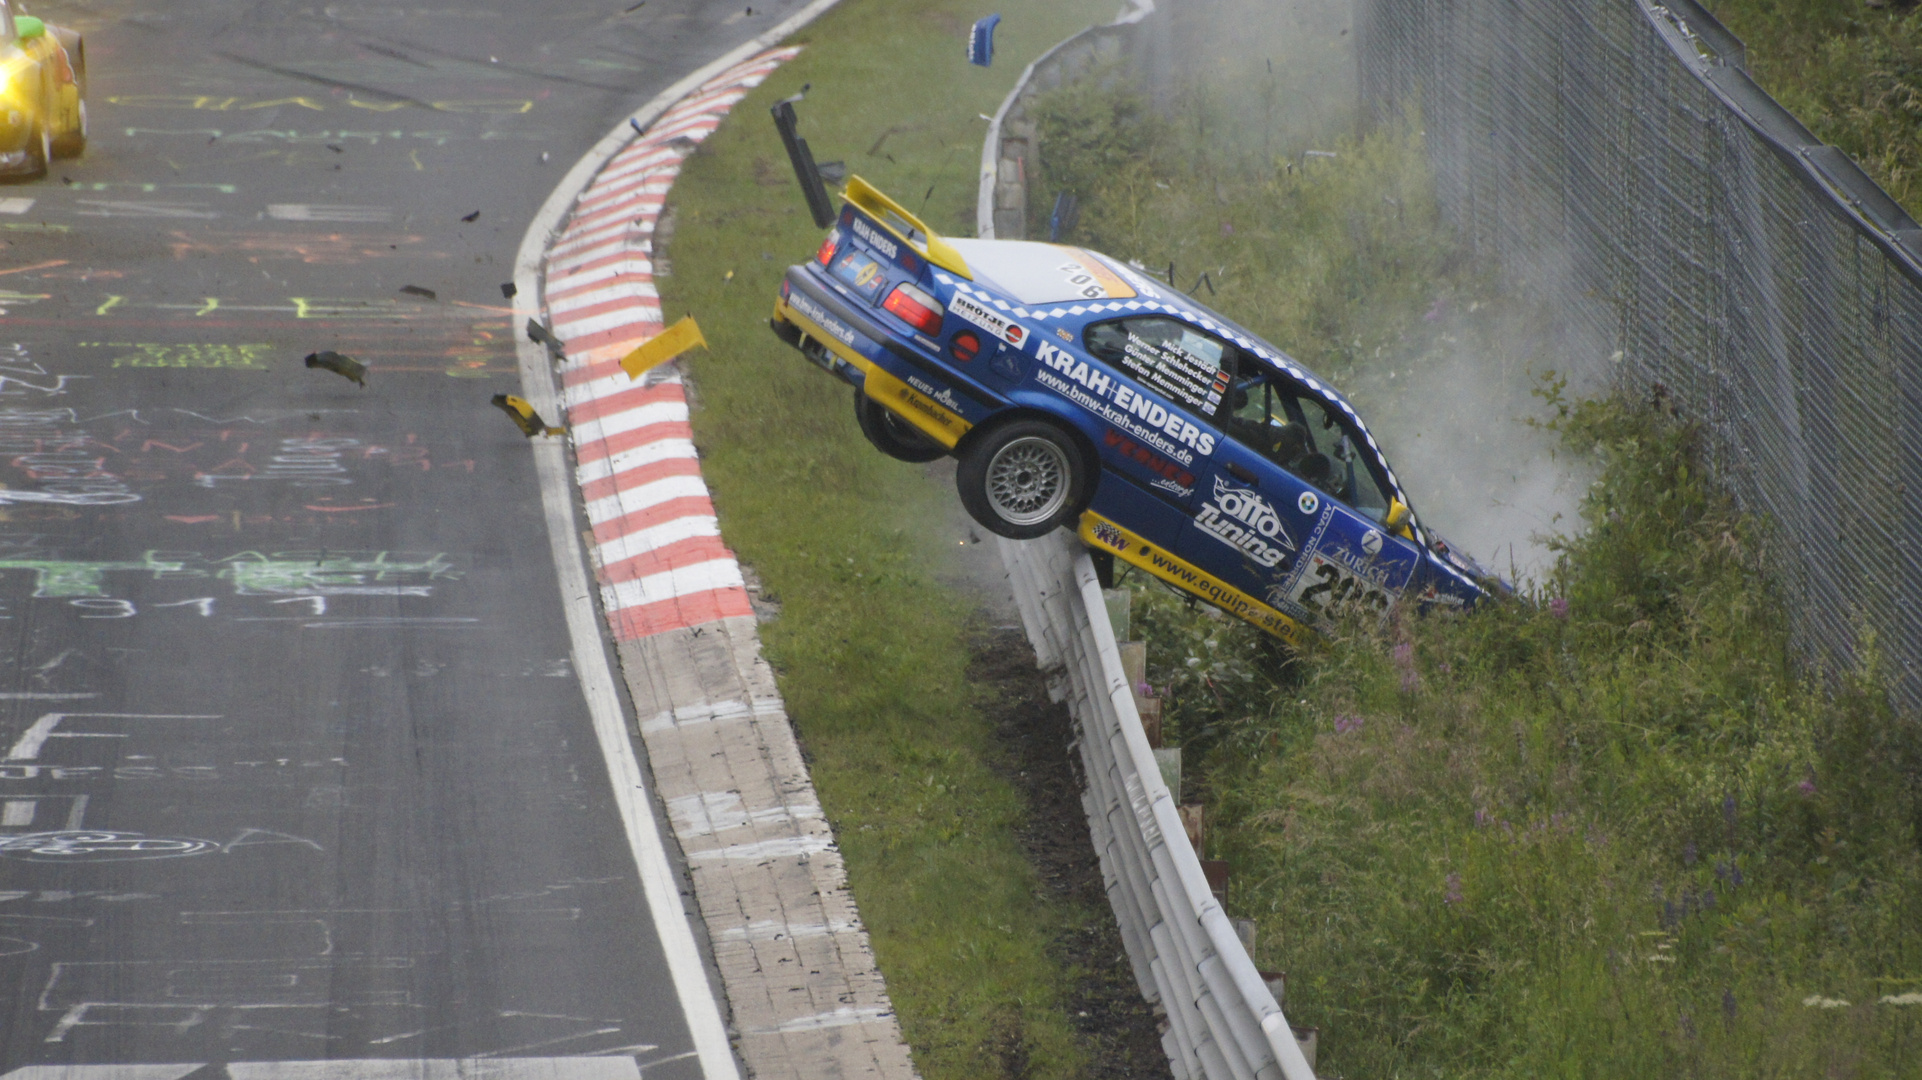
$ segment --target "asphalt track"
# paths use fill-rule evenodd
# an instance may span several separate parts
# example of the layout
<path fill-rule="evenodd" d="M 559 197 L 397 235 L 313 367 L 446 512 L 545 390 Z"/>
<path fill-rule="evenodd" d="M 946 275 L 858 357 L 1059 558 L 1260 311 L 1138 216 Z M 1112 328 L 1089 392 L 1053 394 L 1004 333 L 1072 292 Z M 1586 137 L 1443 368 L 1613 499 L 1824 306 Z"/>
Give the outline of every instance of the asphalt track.
<path fill-rule="evenodd" d="M 93 145 L 46 180 L 0 191 L 0 644 L 12 661 L 0 685 L 0 1077 L 150 1080 L 379 1076 L 356 1058 L 415 1062 L 404 1075 L 452 1078 L 453 1062 L 505 1058 L 498 1077 L 699 1076 L 686 1020 L 650 919 L 579 686 L 529 447 L 487 398 L 519 387 L 508 301 L 501 298 L 525 224 L 574 158 L 659 90 L 801 7 L 651 0 L 645 5 L 489 1 L 461 6 L 69 3 L 35 5 L 34 12 L 87 33 Z M 300 363 L 324 348 L 368 363 L 366 388 Z M 180 1063 L 154 1072 L 28 1067 Z"/>

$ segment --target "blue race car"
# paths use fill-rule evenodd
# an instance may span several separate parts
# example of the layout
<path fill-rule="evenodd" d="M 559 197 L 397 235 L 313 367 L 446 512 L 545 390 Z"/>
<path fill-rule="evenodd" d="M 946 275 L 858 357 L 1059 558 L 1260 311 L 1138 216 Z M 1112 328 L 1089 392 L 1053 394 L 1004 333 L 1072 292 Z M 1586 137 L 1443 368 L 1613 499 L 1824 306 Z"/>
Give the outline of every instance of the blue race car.
<path fill-rule="evenodd" d="M 1489 574 L 1420 524 L 1373 438 L 1345 398 L 1281 351 L 1131 266 L 1084 249 L 1037 242 L 945 239 L 859 177 L 850 177 L 838 220 L 811 263 L 788 268 L 771 323 L 778 336 L 853 386 L 857 421 L 870 442 L 889 456 L 917 463 L 955 454 L 960 498 L 974 520 L 997 535 L 1024 540 L 1070 525 L 1097 556 L 1120 559 L 1298 646 L 1347 607 L 1386 613 L 1401 603 L 1457 608 L 1472 604 L 1495 584 Z"/>

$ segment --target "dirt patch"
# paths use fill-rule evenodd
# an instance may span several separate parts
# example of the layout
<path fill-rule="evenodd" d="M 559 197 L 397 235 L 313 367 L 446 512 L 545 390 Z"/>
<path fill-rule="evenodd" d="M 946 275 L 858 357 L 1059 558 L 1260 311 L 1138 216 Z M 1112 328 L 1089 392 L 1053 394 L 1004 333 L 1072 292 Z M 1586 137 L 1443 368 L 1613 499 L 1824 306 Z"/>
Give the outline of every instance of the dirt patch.
<path fill-rule="evenodd" d="M 984 691 L 983 706 L 995 720 L 1005 754 L 998 767 L 1024 799 L 1028 814 L 1017 838 L 1037 874 L 1043 899 L 1060 910 L 1062 927 L 1050 944 L 1051 955 L 1070 975 L 1068 1018 L 1089 1060 L 1089 1080 L 1169 1080 L 1172 1071 L 1161 1047 L 1157 1016 L 1140 994 L 1107 899 L 1080 798 L 1083 786 L 1078 754 L 1069 749 L 1075 731 L 1066 706 L 1051 701 L 1031 647 L 1022 631 L 1004 628 L 981 632 L 971 644 L 970 680 Z"/>

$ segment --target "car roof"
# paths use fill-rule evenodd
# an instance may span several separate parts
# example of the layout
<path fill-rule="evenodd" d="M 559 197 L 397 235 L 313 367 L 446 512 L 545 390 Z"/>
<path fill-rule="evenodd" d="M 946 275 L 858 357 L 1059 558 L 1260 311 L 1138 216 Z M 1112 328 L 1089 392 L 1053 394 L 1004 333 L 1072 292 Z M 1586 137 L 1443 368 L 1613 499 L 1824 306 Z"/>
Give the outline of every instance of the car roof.
<path fill-rule="evenodd" d="M 1298 361 L 1197 301 L 1121 261 L 1090 249 L 1030 241 L 955 238 L 948 241 L 961 255 L 974 275 L 973 282 L 934 269 L 935 279 L 1015 317 L 1039 323 L 1078 327 L 1102 318 L 1131 314 L 1167 313 L 1177 315 L 1226 338 L 1272 366 L 1281 369 L 1345 415 L 1382 464 L 1395 497 L 1413 507 L 1373 435 L 1344 395 Z M 1086 298 L 1071 292 L 1064 300 L 1043 299 L 1067 288 L 1067 279 L 1060 271 L 1063 259 L 1085 260 L 1090 255 L 1120 280 L 1121 289 L 1107 287 L 1105 299 Z"/>

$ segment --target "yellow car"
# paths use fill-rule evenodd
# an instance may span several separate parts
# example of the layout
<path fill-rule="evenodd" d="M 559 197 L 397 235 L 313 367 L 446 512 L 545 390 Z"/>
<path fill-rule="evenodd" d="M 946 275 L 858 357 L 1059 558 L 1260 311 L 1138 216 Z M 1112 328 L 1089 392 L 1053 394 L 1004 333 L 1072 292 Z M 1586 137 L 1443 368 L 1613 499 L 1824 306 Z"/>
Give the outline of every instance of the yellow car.
<path fill-rule="evenodd" d="M 45 175 L 50 159 L 79 156 L 84 150 L 87 134 L 84 43 L 79 32 L 48 24 L 25 13 L 18 0 L 0 0 L 0 110 L 0 174 L 34 177 Z"/>

